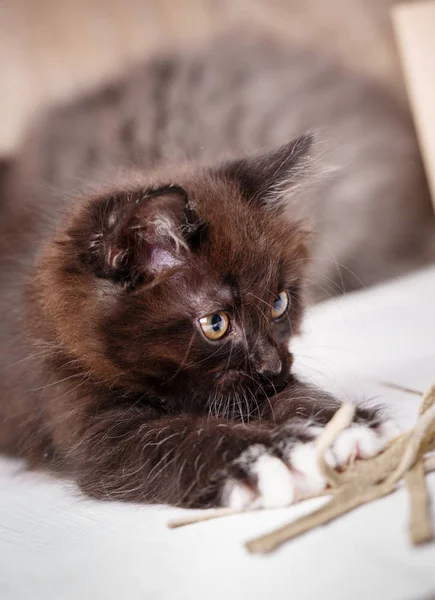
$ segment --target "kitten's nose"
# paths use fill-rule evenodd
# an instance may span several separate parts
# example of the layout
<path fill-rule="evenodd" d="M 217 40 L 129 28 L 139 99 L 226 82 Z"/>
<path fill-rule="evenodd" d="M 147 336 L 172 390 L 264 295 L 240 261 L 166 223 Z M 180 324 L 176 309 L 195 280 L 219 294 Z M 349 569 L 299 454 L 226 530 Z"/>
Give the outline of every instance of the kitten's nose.
<path fill-rule="evenodd" d="M 272 345 L 264 349 L 259 347 L 255 353 L 253 361 L 257 373 L 261 375 L 270 375 L 275 376 L 280 374 L 282 369 L 282 364 L 277 351 Z"/>

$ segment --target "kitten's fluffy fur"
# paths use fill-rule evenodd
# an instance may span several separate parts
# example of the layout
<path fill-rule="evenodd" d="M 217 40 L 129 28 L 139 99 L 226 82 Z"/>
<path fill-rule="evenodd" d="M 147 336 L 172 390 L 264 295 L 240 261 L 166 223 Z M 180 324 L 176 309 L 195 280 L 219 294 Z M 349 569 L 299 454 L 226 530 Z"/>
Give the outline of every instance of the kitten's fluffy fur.
<path fill-rule="evenodd" d="M 288 342 L 300 325 L 309 243 L 306 226 L 298 219 L 305 211 L 297 191 L 310 162 L 312 140 L 309 134 L 287 141 L 306 129 L 327 124 L 336 140 L 331 160 L 347 170 L 322 184 L 308 210 L 317 213 L 320 232 L 317 254 L 328 241 L 336 259 L 369 283 L 429 259 L 429 206 L 410 121 L 371 84 L 349 78 L 313 57 L 279 47 L 268 39 L 222 40 L 201 53 L 154 60 L 121 83 L 53 112 L 34 126 L 20 154 L 4 175 L 0 240 L 2 329 L 1 333 L 0 448 L 26 457 L 32 465 L 46 465 L 72 475 L 86 493 L 102 498 L 171 503 L 185 506 L 282 504 L 325 485 L 313 461 L 313 441 L 339 404 L 335 399 L 294 379 Z M 377 452 L 393 433 L 375 411 L 358 409 L 354 427 L 339 440 L 330 461 L 338 463 Z M 232 329 L 221 341 L 211 342 L 200 332 L 199 317 L 226 310 Z M 279 291 L 288 291 L 289 311 L 273 322 L 270 310 Z M 309 277 L 341 281 L 327 259 Z M 268 150 L 249 158 L 229 158 L 261 147 Z"/>

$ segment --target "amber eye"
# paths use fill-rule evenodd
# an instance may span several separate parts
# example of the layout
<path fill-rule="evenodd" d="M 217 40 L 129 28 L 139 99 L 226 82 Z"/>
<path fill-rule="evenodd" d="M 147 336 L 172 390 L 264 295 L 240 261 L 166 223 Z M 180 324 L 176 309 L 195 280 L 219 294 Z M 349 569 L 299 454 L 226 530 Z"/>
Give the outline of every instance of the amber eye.
<path fill-rule="evenodd" d="M 279 319 L 286 311 L 288 307 L 289 303 L 289 299 L 287 291 L 282 291 L 275 299 L 271 312 L 273 321 Z"/>
<path fill-rule="evenodd" d="M 219 312 L 200 318 L 199 321 L 202 330 L 204 334 L 208 339 L 213 340 L 218 340 L 222 338 L 229 330 L 230 322 L 228 315 L 224 312 Z"/>

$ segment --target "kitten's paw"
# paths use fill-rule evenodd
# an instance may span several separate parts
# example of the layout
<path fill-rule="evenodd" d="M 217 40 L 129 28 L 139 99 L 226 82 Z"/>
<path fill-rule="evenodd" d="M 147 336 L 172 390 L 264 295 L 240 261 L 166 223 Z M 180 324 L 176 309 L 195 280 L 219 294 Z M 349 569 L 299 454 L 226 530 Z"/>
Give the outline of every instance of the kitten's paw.
<path fill-rule="evenodd" d="M 293 474 L 284 462 L 263 445 L 258 444 L 248 447 L 232 465 L 232 471 L 240 475 L 233 477 L 226 482 L 223 490 L 222 503 L 226 506 L 237 509 L 253 508 L 262 507 L 267 508 L 283 506 L 288 506 L 294 502 L 296 489 Z"/>
<path fill-rule="evenodd" d="M 358 459 L 364 459 L 372 457 L 380 453 L 386 446 L 400 431 L 392 421 L 386 421 L 377 426 L 373 427 L 366 424 L 360 424 L 354 423 L 340 434 L 336 441 L 325 453 L 325 461 L 330 467 L 338 469 L 345 467 Z M 299 442 L 291 446 L 286 456 L 286 462 L 292 470 L 296 484 L 296 496 L 301 497 L 317 494 L 326 487 L 326 482 L 318 466 L 318 455 L 316 441 L 323 429 L 315 427 L 309 429 L 316 439 L 310 442 Z"/>
<path fill-rule="evenodd" d="M 299 441 L 292 436 L 280 440 L 272 450 L 262 445 L 254 445 L 245 450 L 233 464 L 232 469 L 237 475 L 229 479 L 224 486 L 222 500 L 224 505 L 238 509 L 263 507 L 264 508 L 287 506 L 302 498 L 321 492 L 326 486 L 326 482 L 318 467 L 316 441 L 322 430 L 319 426 L 306 429 L 305 438 L 311 437 L 311 441 Z M 325 455 L 326 462 L 333 468 L 344 467 L 359 458 L 370 458 L 383 450 L 390 440 L 398 434 L 398 429 L 392 422 L 388 421 L 376 427 L 354 423 L 341 434 Z"/>
<path fill-rule="evenodd" d="M 372 457 L 380 453 L 386 446 L 400 431 L 392 421 L 386 421 L 374 427 L 365 424 L 354 423 L 342 432 L 332 446 L 325 452 L 325 460 L 330 467 L 337 468 L 343 468 L 358 459 L 364 459 Z M 326 483 L 318 467 L 316 440 L 323 429 L 316 427 L 309 430 L 316 436 L 314 441 L 306 443 L 298 443 L 292 446 L 287 454 L 286 461 L 294 473 L 297 481 L 297 490 L 299 494 L 304 495 L 314 494 L 324 489 Z"/>
<path fill-rule="evenodd" d="M 333 453 L 336 459 L 337 466 L 342 467 L 353 462 L 357 459 L 362 459 L 369 458 L 376 455 L 384 449 L 391 439 L 398 435 L 399 430 L 395 424 L 391 421 L 386 421 L 375 427 L 371 427 L 367 425 L 354 423 L 339 436 L 332 448 Z"/>

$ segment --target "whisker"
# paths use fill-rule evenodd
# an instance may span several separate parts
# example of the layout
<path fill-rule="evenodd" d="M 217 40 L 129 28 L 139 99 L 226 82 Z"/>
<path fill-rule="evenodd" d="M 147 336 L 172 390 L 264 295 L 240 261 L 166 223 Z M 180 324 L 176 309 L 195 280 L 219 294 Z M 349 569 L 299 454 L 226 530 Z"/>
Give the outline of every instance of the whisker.
<path fill-rule="evenodd" d="M 40 391 L 51 387 L 76 377 L 81 377 L 84 375 L 81 373 L 75 373 L 73 374 L 68 376 L 60 380 L 55 381 L 48 384 L 40 387 L 27 390 L 27 391 L 32 392 Z"/>

